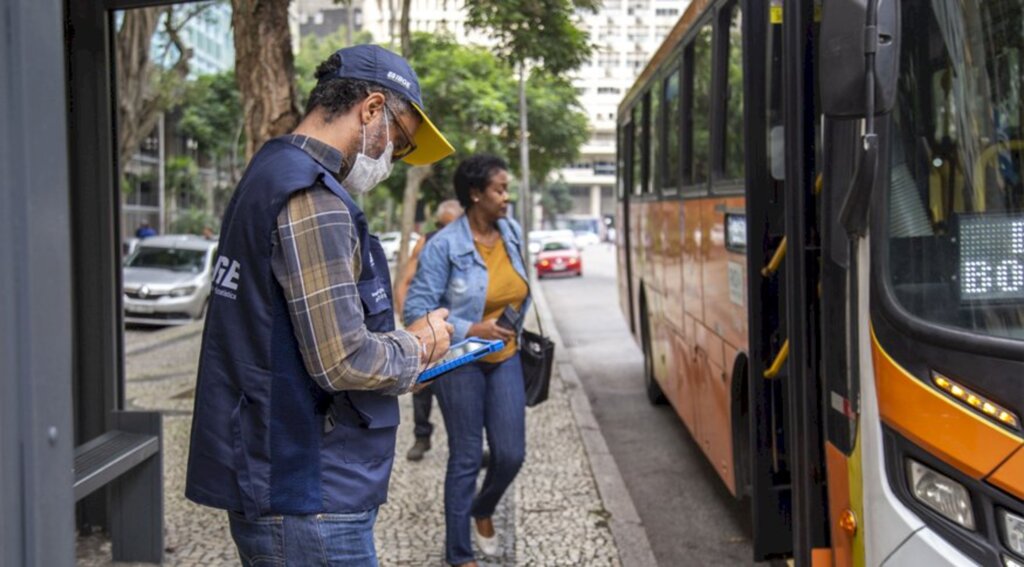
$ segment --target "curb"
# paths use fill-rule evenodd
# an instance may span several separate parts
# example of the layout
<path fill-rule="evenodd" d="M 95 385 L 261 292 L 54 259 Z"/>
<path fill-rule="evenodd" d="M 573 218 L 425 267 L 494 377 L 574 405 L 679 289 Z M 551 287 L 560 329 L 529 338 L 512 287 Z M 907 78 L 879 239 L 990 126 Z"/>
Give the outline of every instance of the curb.
<path fill-rule="evenodd" d="M 568 355 L 552 316 L 542 289 L 535 277 L 531 279 L 531 294 L 535 303 L 537 312 L 547 330 L 545 334 L 555 342 L 557 372 L 564 385 L 591 467 L 602 501 L 610 515 L 609 526 L 619 551 L 619 557 L 623 566 L 656 566 L 657 562 L 652 550 L 644 527 L 618 467 L 608 447 L 584 389 Z"/>

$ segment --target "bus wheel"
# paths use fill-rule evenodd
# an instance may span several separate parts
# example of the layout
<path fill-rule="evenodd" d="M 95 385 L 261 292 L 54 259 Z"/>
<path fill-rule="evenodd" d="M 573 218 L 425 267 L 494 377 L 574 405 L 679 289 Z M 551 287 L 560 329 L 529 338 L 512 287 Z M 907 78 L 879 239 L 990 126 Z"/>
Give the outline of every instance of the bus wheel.
<path fill-rule="evenodd" d="M 650 327 L 647 315 L 646 302 L 644 301 L 642 307 L 642 344 L 644 353 L 644 378 L 646 395 L 650 403 L 654 405 L 662 405 L 667 403 L 667 399 L 663 391 L 655 378 L 654 371 L 654 361 L 652 351 L 650 331 Z"/>

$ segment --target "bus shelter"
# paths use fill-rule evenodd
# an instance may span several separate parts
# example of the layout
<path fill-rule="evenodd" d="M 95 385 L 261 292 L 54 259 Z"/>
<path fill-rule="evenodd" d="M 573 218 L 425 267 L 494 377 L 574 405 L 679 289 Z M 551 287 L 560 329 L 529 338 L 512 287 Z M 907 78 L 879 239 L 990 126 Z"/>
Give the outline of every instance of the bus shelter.
<path fill-rule="evenodd" d="M 164 3 L 144 0 L 6 0 L 0 14 L 0 111 L 0 239 L 0 455 L 0 565 L 72 565 L 76 528 L 101 528 L 111 534 L 115 560 L 158 562 L 162 560 L 162 492 L 159 414 L 124 411 L 124 384 L 118 182 L 116 178 L 113 41 L 114 11 Z"/>

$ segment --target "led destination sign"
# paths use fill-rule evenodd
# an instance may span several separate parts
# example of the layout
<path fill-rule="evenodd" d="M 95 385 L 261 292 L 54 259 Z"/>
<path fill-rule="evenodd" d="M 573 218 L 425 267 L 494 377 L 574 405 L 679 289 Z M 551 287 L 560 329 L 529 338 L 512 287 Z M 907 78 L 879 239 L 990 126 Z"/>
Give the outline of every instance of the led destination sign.
<path fill-rule="evenodd" d="M 1024 300 L 1024 216 L 995 214 L 964 215 L 959 218 L 959 232 L 960 296 L 962 301 Z"/>

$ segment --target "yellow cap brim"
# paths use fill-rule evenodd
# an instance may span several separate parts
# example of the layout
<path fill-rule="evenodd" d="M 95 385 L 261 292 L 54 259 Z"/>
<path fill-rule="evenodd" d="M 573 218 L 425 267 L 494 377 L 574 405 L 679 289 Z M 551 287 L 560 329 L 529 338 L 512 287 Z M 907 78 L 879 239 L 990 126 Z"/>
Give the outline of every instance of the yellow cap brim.
<path fill-rule="evenodd" d="M 454 148 L 439 131 L 426 114 L 419 106 L 414 103 L 412 105 L 419 114 L 422 121 L 414 136 L 414 142 L 417 149 L 401 160 L 411 165 L 428 165 L 436 162 L 454 153 Z"/>

